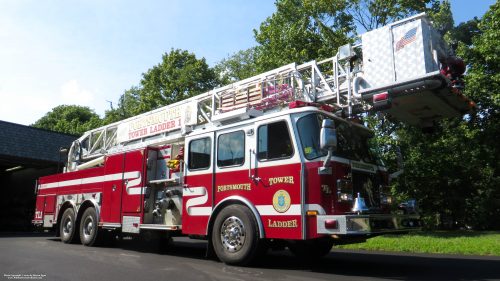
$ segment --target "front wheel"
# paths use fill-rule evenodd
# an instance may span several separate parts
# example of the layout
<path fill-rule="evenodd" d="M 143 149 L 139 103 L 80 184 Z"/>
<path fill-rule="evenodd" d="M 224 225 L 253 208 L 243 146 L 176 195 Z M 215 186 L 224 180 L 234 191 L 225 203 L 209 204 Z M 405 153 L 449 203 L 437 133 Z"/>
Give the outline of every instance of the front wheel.
<path fill-rule="evenodd" d="M 80 224 L 80 238 L 83 245 L 88 246 L 97 246 L 101 242 L 103 234 L 99 232 L 97 214 L 96 210 L 92 207 L 86 209 L 82 217 Z"/>
<path fill-rule="evenodd" d="M 220 260 L 227 264 L 234 265 L 244 265 L 252 262 L 259 252 L 262 245 L 259 235 L 259 230 L 256 218 L 253 214 L 247 207 L 240 205 L 232 205 L 225 208 L 220 212 L 215 221 L 212 233 L 212 240 L 215 251 Z"/>

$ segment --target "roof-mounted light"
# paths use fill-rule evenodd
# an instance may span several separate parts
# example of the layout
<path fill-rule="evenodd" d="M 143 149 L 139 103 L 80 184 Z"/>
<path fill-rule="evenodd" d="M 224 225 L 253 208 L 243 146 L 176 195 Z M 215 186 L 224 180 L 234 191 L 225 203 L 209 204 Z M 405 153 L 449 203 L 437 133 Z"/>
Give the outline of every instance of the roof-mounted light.
<path fill-rule="evenodd" d="M 331 112 L 332 112 L 332 106 L 311 102 L 295 101 L 289 104 L 289 109 L 299 108 L 308 106 L 312 106 L 324 111 Z"/>

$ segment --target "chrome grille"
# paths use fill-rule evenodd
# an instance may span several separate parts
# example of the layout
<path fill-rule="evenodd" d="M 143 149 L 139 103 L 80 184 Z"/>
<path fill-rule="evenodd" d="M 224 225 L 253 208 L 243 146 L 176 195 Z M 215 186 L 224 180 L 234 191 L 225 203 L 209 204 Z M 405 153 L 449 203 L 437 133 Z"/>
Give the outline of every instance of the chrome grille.
<path fill-rule="evenodd" d="M 380 209 L 380 189 L 379 178 L 377 174 L 364 172 L 353 170 L 352 173 L 353 193 L 353 197 L 356 198 L 358 193 L 365 199 L 365 203 L 368 208 L 373 209 Z"/>

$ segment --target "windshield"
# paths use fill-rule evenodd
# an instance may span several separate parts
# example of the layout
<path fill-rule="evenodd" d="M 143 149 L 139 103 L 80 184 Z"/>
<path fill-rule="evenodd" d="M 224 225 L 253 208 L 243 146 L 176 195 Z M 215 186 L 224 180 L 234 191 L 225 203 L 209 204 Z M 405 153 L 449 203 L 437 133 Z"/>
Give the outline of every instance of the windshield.
<path fill-rule="evenodd" d="M 321 150 L 319 141 L 321 125 L 324 119 L 328 119 L 334 122 L 337 134 L 337 148 L 333 153 L 334 156 L 360 161 L 361 160 L 366 163 L 375 164 L 384 166 L 377 140 L 374 133 L 360 128 L 343 121 L 338 120 L 322 114 L 311 114 L 299 119 L 297 123 L 298 130 L 303 150 L 306 158 L 310 160 L 319 157 L 326 156 L 328 152 Z"/>

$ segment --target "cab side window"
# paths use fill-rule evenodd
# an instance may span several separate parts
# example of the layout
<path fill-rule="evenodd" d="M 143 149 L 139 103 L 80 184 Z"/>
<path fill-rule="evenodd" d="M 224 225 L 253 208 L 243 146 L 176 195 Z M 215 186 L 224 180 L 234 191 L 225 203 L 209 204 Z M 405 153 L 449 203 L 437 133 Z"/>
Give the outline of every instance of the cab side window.
<path fill-rule="evenodd" d="M 190 142 L 189 147 L 189 169 L 191 170 L 202 169 L 206 169 L 210 167 L 211 144 L 210 138 L 204 138 L 202 139 L 194 140 Z"/>
<path fill-rule="evenodd" d="M 278 159 L 283 158 L 288 158 L 292 156 L 294 152 L 287 124 L 285 121 L 280 121 L 278 122 L 272 123 L 259 127 L 258 132 L 258 160 L 262 161 Z"/>
<path fill-rule="evenodd" d="M 245 148 L 245 135 L 243 131 L 237 131 L 231 133 L 221 134 L 218 139 L 217 164 L 219 167 L 234 166 L 240 166 L 244 164 L 245 156 L 244 152 Z"/>

